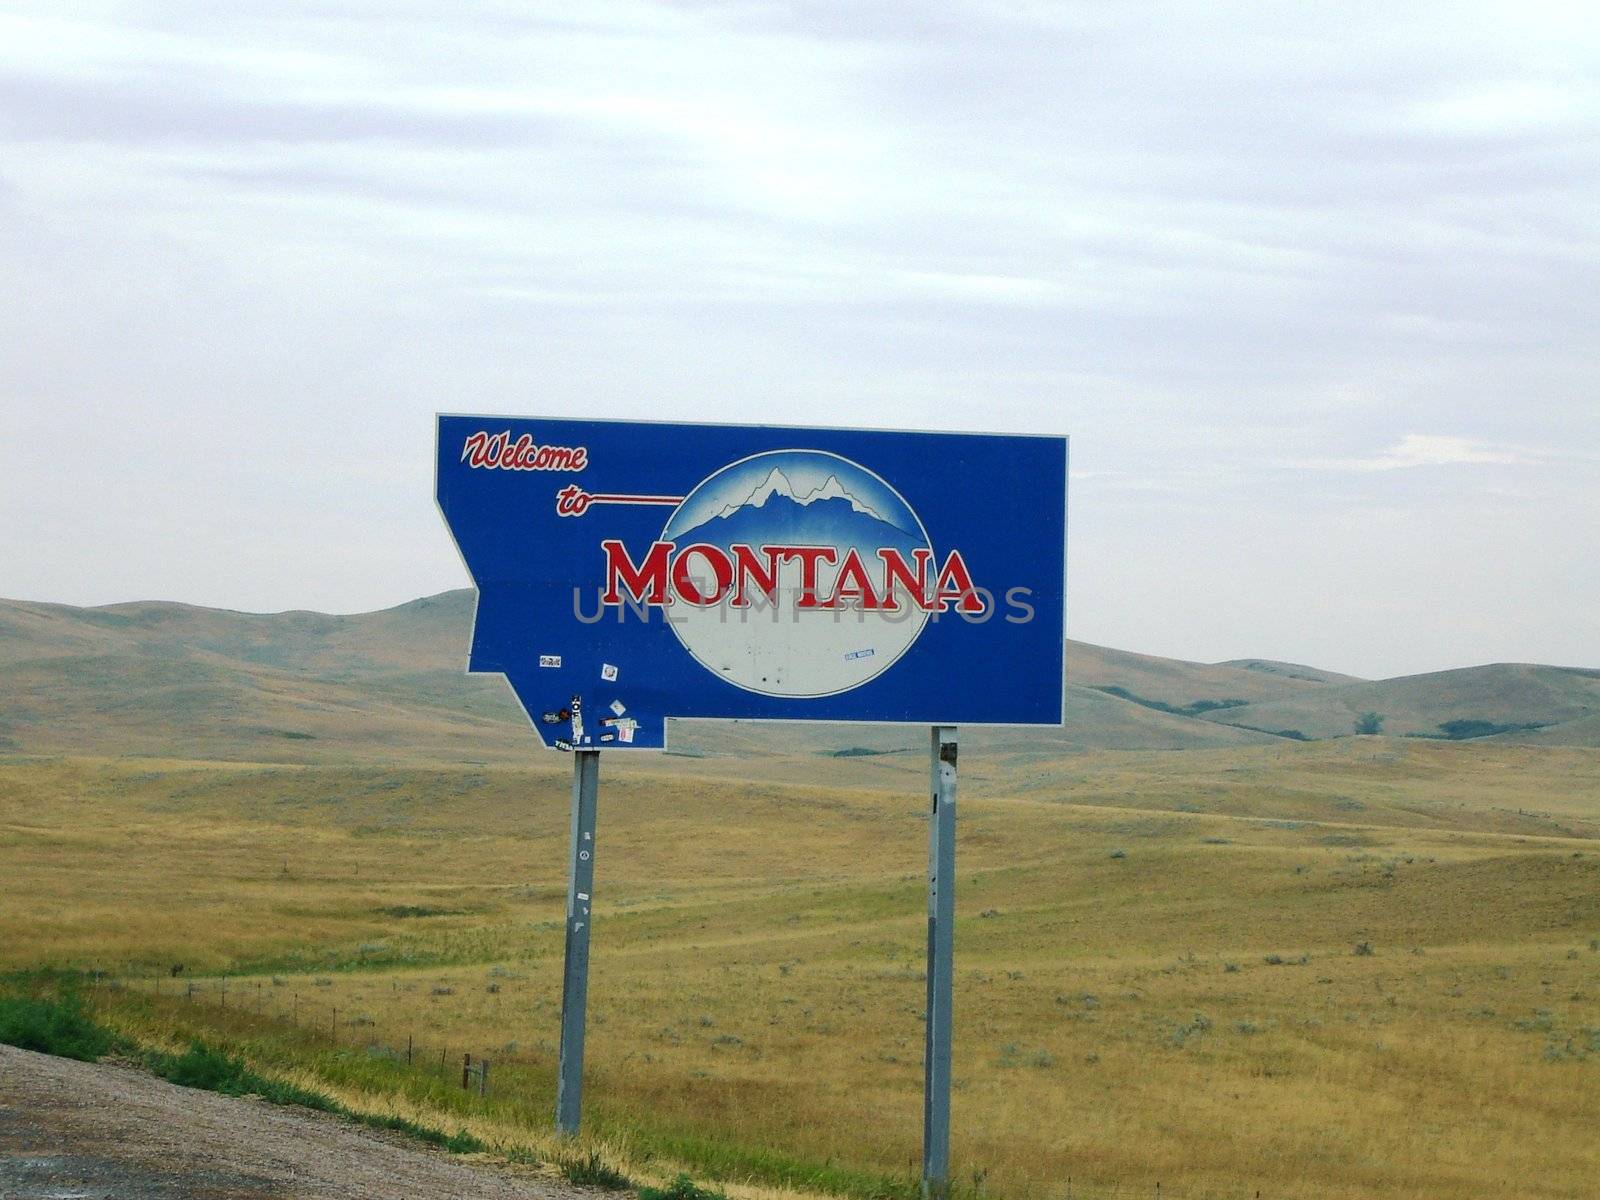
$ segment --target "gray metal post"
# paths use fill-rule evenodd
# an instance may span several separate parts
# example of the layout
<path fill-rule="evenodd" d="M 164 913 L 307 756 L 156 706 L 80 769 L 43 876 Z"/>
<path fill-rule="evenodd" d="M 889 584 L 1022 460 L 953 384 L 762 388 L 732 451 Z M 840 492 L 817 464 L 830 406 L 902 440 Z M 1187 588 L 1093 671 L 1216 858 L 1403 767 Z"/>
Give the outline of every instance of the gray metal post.
<path fill-rule="evenodd" d="M 930 815 L 927 990 L 925 1044 L 925 1088 L 922 1193 L 927 1200 L 941 1200 L 949 1194 L 949 1130 L 951 1079 L 951 1015 L 953 995 L 953 940 L 955 861 L 957 744 L 956 727 L 934 726 L 931 732 L 931 775 L 932 807 Z"/>
<path fill-rule="evenodd" d="M 574 752 L 575 763 L 572 802 L 571 851 L 567 905 L 559 1071 L 556 1121 L 559 1133 L 570 1135 L 578 1133 L 581 1117 L 581 1097 L 594 859 L 599 760 L 599 750 L 583 749 Z"/>

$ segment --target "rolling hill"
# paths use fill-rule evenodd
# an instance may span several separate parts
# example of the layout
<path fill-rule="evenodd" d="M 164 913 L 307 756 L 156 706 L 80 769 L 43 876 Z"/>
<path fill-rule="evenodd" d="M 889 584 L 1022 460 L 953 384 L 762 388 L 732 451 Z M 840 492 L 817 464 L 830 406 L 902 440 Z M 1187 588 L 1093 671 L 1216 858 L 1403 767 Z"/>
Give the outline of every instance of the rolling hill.
<path fill-rule="evenodd" d="M 123 754 L 279 762 L 416 760 L 455 762 L 524 760 L 536 750 L 519 709 L 501 679 L 463 674 L 475 594 L 459 589 L 369 614 L 333 615 L 300 611 L 256 615 L 166 602 L 139 602 L 94 608 L 0 600 L 0 754 Z M 1358 714 L 1373 710 L 1386 714 L 1386 732 L 1439 734 L 1442 721 L 1481 722 L 1509 740 L 1588 745 L 1600 743 L 1600 672 L 1536 666 L 1491 666 L 1383 681 L 1363 681 L 1309 667 L 1258 660 L 1203 665 L 1072 642 L 1068 649 L 1069 721 L 1063 730 L 971 730 L 973 745 L 1024 761 L 1084 750 L 1181 750 L 1271 744 L 1287 729 L 1312 738 L 1348 735 Z M 920 735 L 904 727 L 683 722 L 671 733 L 674 752 L 697 755 L 897 752 L 921 747 Z"/>
<path fill-rule="evenodd" d="M 1496 664 L 1376 681 L 1357 681 L 1327 685 L 1309 693 L 1278 697 L 1235 708 L 1205 713 L 1203 717 L 1245 727 L 1298 731 L 1315 740 L 1350 733 L 1358 716 L 1371 712 L 1382 716 L 1382 732 L 1393 735 L 1468 738 L 1495 736 L 1528 740 L 1529 734 L 1551 744 L 1594 744 L 1594 719 L 1600 716 L 1600 671 L 1526 664 Z"/>

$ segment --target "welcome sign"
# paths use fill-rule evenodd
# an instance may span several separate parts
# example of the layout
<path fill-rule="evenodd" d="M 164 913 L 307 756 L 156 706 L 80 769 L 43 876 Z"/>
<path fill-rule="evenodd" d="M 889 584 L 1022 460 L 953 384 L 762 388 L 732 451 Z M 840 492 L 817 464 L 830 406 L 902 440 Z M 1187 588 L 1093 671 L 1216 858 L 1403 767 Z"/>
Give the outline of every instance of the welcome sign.
<path fill-rule="evenodd" d="M 1057 726 L 1063 721 L 1066 438 L 1053 437 L 443 415 L 438 422 L 436 496 L 480 594 L 468 670 L 504 674 L 547 745 L 556 748 L 662 748 L 669 717 Z"/>

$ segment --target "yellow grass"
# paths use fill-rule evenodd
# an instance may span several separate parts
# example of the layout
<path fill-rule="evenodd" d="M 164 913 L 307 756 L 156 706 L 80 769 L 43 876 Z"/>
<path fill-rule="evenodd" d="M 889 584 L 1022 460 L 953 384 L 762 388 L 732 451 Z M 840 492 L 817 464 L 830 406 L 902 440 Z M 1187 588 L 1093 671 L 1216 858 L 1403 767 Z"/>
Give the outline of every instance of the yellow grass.
<path fill-rule="evenodd" d="M 1095 1195 L 1097 1186 L 1180 1197 L 1590 1197 L 1600 1163 L 1600 764 L 1592 752 L 1351 740 L 1337 745 L 962 763 L 953 1157 L 962 1182 L 998 1197 Z M 479 1123 L 494 1142 L 554 1153 L 546 1125 L 557 1033 L 568 777 L 559 758 L 526 769 L 312 768 L 83 760 L 0 764 L 0 970 L 52 963 L 124 973 L 161 998 L 122 1004 L 118 1020 L 167 1040 L 203 1029 L 364 1104 Z M 920 1139 L 926 781 L 915 755 L 843 760 L 606 763 L 601 802 L 588 1087 L 590 1127 L 636 1177 L 675 1169 L 772 1179 L 737 1148 L 901 1178 L 911 1174 Z M 489 1054 L 499 1103 L 475 1108 L 439 1080 L 396 1091 L 357 1062 L 409 1038 L 430 1052 Z M 201 992 L 181 1000 L 165 968 L 181 961 Z M 320 1040 L 335 1007 L 341 1056 Z M 273 1020 L 296 1007 L 305 1033 Z"/>

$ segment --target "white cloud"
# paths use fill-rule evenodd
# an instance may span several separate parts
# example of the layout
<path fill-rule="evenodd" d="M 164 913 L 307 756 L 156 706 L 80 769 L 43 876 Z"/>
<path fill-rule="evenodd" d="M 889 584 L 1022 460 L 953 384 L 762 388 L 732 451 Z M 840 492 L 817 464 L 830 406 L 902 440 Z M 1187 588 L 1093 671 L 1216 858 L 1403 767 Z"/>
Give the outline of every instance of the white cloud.
<path fill-rule="evenodd" d="M 1517 447 L 1497 446 L 1463 437 L 1440 435 L 1406 434 L 1387 450 L 1368 456 L 1289 460 L 1281 465 L 1302 469 L 1362 472 L 1403 470 L 1424 467 L 1471 465 L 1528 465 L 1545 461 L 1552 457 L 1549 452 Z"/>

